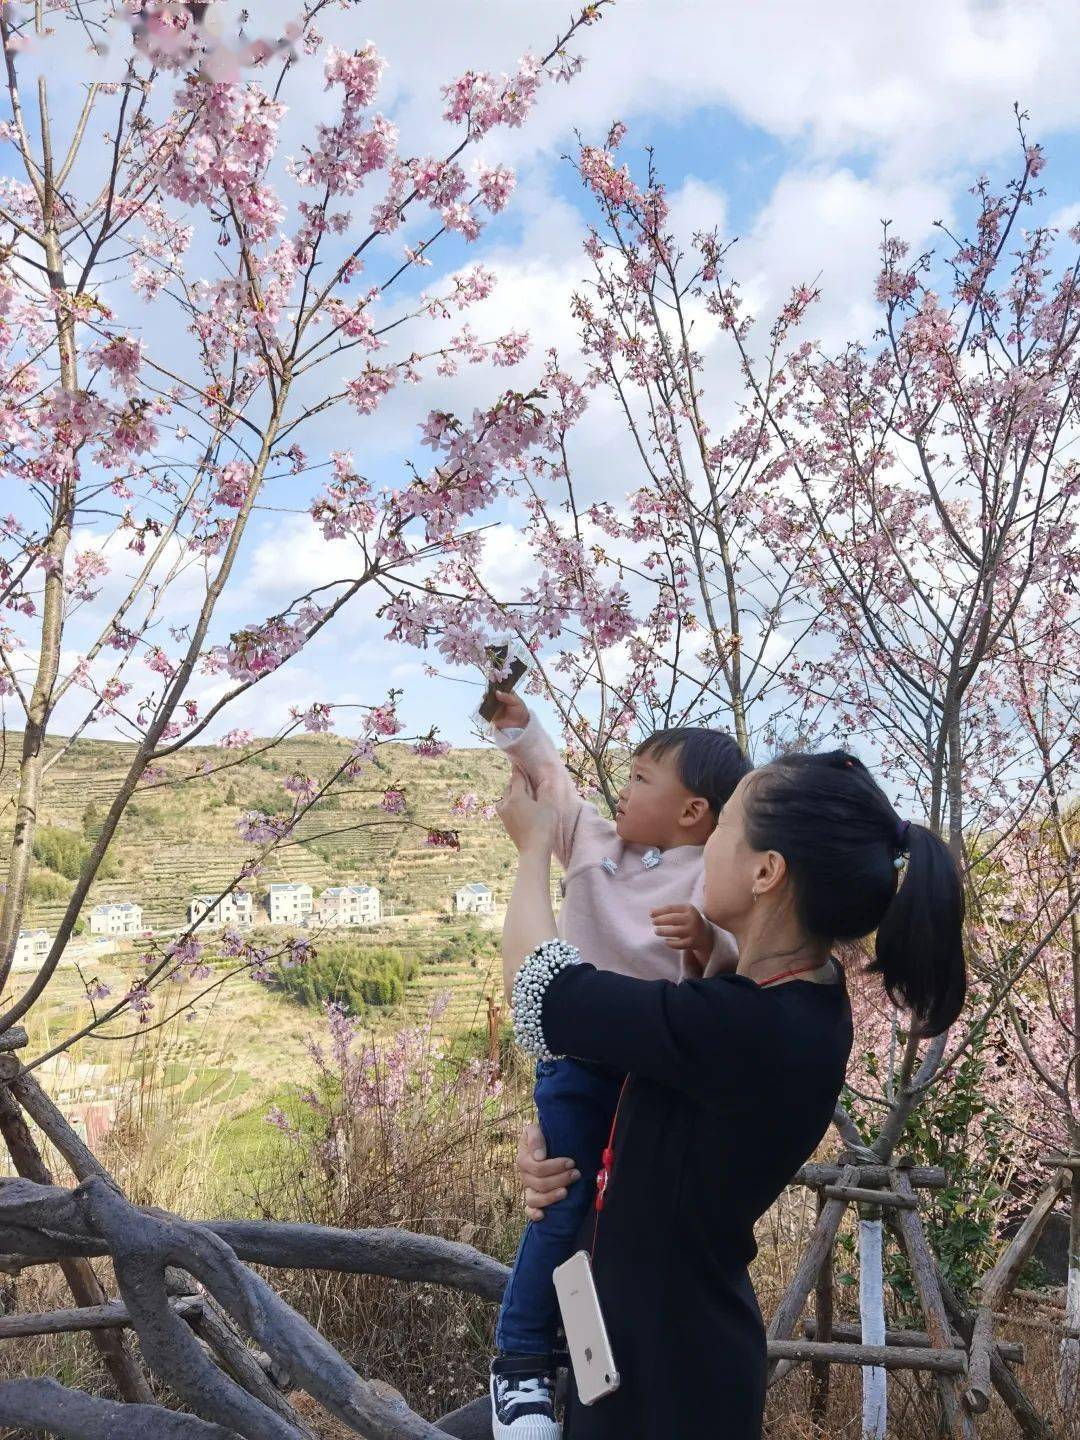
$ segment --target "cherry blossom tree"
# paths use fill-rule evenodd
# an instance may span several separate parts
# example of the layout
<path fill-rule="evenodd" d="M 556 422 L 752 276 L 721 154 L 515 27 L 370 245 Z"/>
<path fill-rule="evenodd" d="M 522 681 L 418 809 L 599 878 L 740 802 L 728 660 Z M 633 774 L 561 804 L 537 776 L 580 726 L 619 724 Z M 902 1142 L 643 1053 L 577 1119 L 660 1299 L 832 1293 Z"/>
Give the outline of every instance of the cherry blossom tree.
<path fill-rule="evenodd" d="M 512 488 L 515 528 L 525 544 L 534 577 L 516 593 L 485 573 L 485 537 L 436 566 L 428 593 L 404 592 L 387 609 L 393 637 L 437 648 L 444 662 L 479 664 L 492 633 L 514 633 L 531 648 L 537 665 L 529 688 L 548 697 L 560 717 L 569 763 L 586 790 L 598 790 L 613 811 L 618 763 L 628 744 L 656 728 L 692 722 L 726 726 L 750 754 L 807 738 L 814 725 L 813 705 L 783 688 L 786 671 L 815 614 L 798 579 L 808 539 L 788 521 L 785 476 L 791 463 L 774 427 L 796 404 L 803 378 L 786 353 L 815 292 L 800 286 L 766 333 L 744 312 L 737 287 L 723 272 L 726 248 L 715 231 L 698 233 L 685 243 L 673 232 L 667 196 L 650 154 L 640 186 L 618 154 L 627 127 L 614 125 L 603 148 L 582 145 L 574 166 L 599 216 L 582 245 L 588 277 L 572 297 L 582 363 L 569 366 L 551 351 L 537 385 L 549 417 L 549 441 L 523 457 Z M 577 432 L 591 404 L 600 404 L 625 433 L 619 495 L 606 471 L 602 487 L 577 458 Z M 743 394 L 734 400 L 716 357 L 720 350 Z"/>
<path fill-rule="evenodd" d="M 0 13 L 8 108 L 1 134 L 12 161 L 0 183 L 0 344 L 6 381 L 0 394 L 0 463 L 14 504 L 0 523 L 0 684 L 7 746 L 19 751 L 0 913 L 0 982 L 9 983 L 47 773 L 80 737 L 102 723 L 131 742 L 130 757 L 44 960 L 20 994 L 3 996 L 0 1036 L 18 1050 L 26 1041 L 16 1027 L 46 992 L 126 809 L 139 790 L 191 783 L 252 753 L 252 735 L 228 723 L 228 710 L 295 658 L 355 600 L 468 545 L 468 521 L 489 503 L 506 468 L 551 439 L 549 422 L 534 397 L 499 392 L 467 419 L 428 420 L 433 466 L 381 488 L 363 475 L 363 425 L 392 391 L 468 365 L 509 366 L 526 352 L 522 334 L 478 335 L 463 317 L 496 283 L 485 266 L 441 264 L 422 290 L 416 272 L 435 265 L 448 240 L 473 242 L 512 196 L 513 171 L 469 152 L 526 121 L 542 86 L 574 78 L 582 63 L 567 47 L 601 17 L 610 0 L 584 5 L 549 47 L 501 76 L 471 69 L 443 87 L 444 119 L 454 137 L 444 153 L 403 155 L 394 123 L 377 108 L 385 61 L 370 44 L 347 50 L 325 40 L 319 29 L 360 10 L 353 0 L 305 0 L 281 34 L 261 35 L 259 14 L 228 34 L 218 6 L 165 0 L 38 0 Z M 271 850 L 292 842 L 297 822 L 341 780 L 357 777 L 386 738 L 410 739 L 422 756 L 445 751 L 435 731 L 406 738 L 395 690 L 348 711 L 307 695 L 265 727 L 277 736 L 347 724 L 355 736 L 347 759 L 328 780 L 291 776 L 286 814 L 247 814 L 240 827 L 251 858 L 224 893 L 250 882 Z M 223 625 L 223 601 L 237 590 L 244 539 L 271 488 L 301 493 L 334 558 L 276 613 Z M 33 1225 L 36 1185 L 48 1177 L 21 1115 L 27 1108 L 84 1180 L 98 1174 L 32 1076 L 43 1055 L 3 1073 L 0 1127 L 26 1183 L 20 1224 Z M 209 978 L 198 924 L 167 943 L 151 945 L 123 995 L 89 994 L 85 1035 L 121 1017 L 150 1025 L 155 992 L 165 981 Z M 302 964 L 308 942 L 294 939 L 273 953 L 227 931 L 221 948 L 239 970 L 263 976 L 273 959 Z M 150 1401 L 145 1380 L 125 1343 L 103 1335 L 103 1353 L 126 1400 Z M 301 1432 L 238 1421 L 240 1401 L 198 1387 L 184 1396 L 207 1417 L 255 1434 Z M 87 1260 L 63 1260 L 81 1304 L 105 1299 Z M 391 1433 L 374 1398 L 342 1417 L 362 1434 Z M 192 742 L 223 733 L 220 765 L 200 768 L 185 758 Z M 334 444 L 334 411 L 356 430 L 356 449 Z M 161 1434 L 162 1412 L 152 1411 L 127 1433 Z M 97 78 L 58 87 L 53 77 L 82 65 Z M 388 816 L 400 814 L 400 792 L 391 785 L 381 799 Z M 400 1434 L 431 1429 L 404 1412 Z M 431 844 L 454 844 L 453 830 L 431 829 Z M 312 80 L 298 120 L 286 108 Z"/>

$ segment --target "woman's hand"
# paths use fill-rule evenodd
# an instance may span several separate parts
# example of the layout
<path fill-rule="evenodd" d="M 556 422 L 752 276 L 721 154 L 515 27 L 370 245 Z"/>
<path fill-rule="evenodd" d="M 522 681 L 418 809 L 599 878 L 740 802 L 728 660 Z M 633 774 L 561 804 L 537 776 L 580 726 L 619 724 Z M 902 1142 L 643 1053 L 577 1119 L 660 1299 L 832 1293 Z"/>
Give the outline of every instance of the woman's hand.
<path fill-rule="evenodd" d="M 545 1137 L 537 1124 L 530 1123 L 525 1126 L 519 1141 L 517 1153 L 517 1165 L 525 1190 L 525 1199 L 528 1218 L 535 1222 L 543 1221 L 545 1208 L 566 1197 L 569 1185 L 580 1179 L 580 1173 L 569 1158 L 548 1159 Z"/>
<path fill-rule="evenodd" d="M 503 692 L 496 690 L 495 697 L 501 703 L 492 723 L 497 729 L 516 728 L 526 728 L 529 718 L 529 709 L 521 698 L 512 692 Z"/>
<path fill-rule="evenodd" d="M 495 807 L 503 825 L 519 852 L 527 850 L 551 852 L 554 848 L 557 820 L 556 810 L 545 802 L 537 800 L 524 772 L 514 765 L 505 792 Z"/>

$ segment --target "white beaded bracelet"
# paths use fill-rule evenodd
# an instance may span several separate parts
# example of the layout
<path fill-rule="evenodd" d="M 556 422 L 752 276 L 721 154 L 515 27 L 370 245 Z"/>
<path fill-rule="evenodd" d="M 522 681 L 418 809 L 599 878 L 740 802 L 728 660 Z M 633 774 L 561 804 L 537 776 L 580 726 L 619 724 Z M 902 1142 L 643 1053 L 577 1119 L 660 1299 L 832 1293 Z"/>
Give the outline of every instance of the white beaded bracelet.
<path fill-rule="evenodd" d="M 514 980 L 511 996 L 515 1040 L 520 1048 L 541 1060 L 553 1060 L 557 1058 L 547 1046 L 542 1027 L 542 1012 L 545 993 L 553 977 L 572 965 L 581 963 L 581 955 L 577 948 L 557 938 L 542 943 L 526 956 Z"/>

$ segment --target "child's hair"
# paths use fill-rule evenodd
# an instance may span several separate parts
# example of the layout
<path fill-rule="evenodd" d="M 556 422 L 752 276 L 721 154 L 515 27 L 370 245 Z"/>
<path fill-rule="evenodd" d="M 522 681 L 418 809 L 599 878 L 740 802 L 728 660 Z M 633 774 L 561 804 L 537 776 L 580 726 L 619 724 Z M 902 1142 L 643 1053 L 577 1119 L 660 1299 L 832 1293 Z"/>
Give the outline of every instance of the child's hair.
<path fill-rule="evenodd" d="M 639 744 L 633 753 L 635 757 L 649 756 L 658 758 L 675 751 L 677 771 L 680 781 L 692 795 L 706 798 L 715 820 L 740 781 L 753 768 L 733 737 L 722 731 L 695 727 L 676 727 L 655 732 Z"/>
<path fill-rule="evenodd" d="M 901 821 L 887 797 L 858 759 L 842 751 L 820 754 L 792 754 L 778 758 L 757 771 L 745 794 L 746 838 L 755 850 L 775 850 L 786 859 L 799 919 L 812 937 L 840 941 L 861 939 L 876 930 L 875 957 L 868 968 L 880 974 L 889 997 L 911 1009 L 923 1034 L 936 1035 L 948 1028 L 961 1012 L 967 988 L 962 936 L 965 897 L 955 859 L 937 835 L 925 827 Z"/>

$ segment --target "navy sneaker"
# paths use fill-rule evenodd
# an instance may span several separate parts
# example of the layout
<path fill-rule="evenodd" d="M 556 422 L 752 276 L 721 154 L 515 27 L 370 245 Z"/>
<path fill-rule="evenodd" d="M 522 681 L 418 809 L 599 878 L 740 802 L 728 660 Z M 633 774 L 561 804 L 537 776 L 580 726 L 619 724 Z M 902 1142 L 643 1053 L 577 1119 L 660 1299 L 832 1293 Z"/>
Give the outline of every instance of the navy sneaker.
<path fill-rule="evenodd" d="M 555 1377 L 549 1358 L 542 1356 L 499 1356 L 491 1362 L 492 1433 L 495 1440 L 560 1440 L 562 1429 L 555 1416 Z"/>

